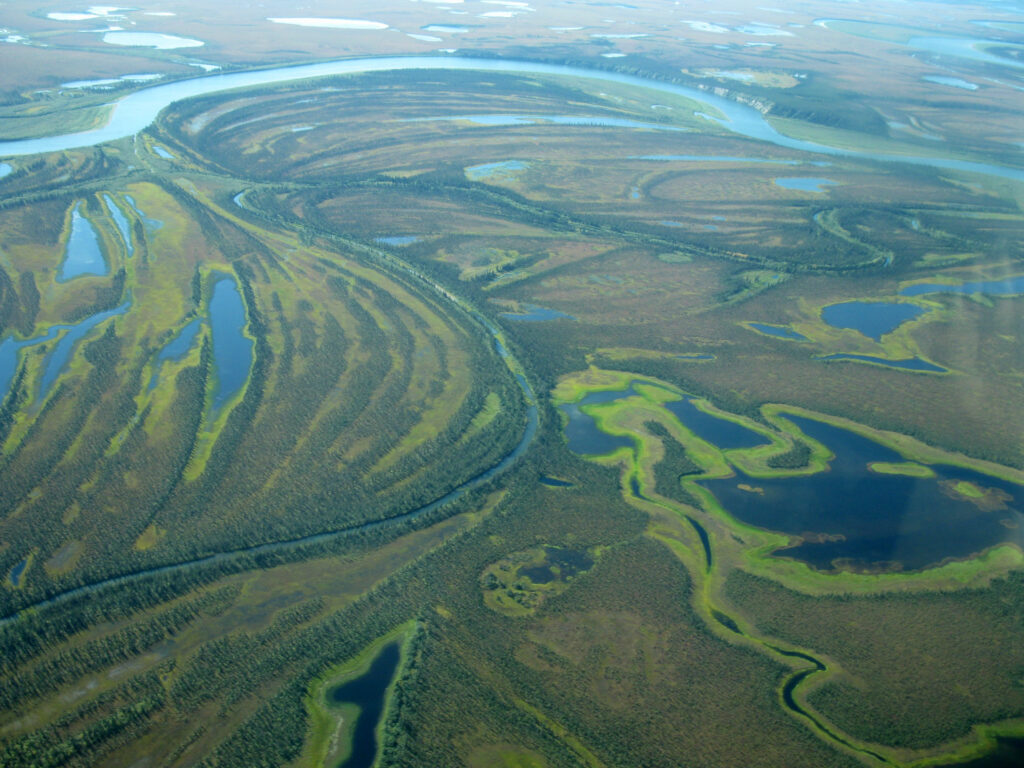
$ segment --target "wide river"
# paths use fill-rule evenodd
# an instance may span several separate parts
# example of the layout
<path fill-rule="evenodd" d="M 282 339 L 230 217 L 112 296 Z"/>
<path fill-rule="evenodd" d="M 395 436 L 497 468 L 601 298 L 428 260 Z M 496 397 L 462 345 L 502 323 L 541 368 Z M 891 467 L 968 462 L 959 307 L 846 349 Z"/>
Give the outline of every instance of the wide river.
<path fill-rule="evenodd" d="M 710 117 L 724 128 L 741 135 L 795 150 L 886 162 L 898 162 L 980 174 L 1024 181 L 1024 169 L 934 156 L 909 156 L 857 151 L 795 139 L 779 133 L 755 109 L 697 89 L 624 74 L 576 67 L 515 60 L 430 56 L 401 56 L 339 60 L 312 64 L 220 74 L 158 85 L 140 90 L 116 101 L 105 125 L 88 131 L 31 139 L 0 142 L 0 157 L 20 156 L 86 147 L 134 135 L 151 124 L 162 109 L 180 100 L 239 88 L 276 84 L 326 76 L 405 70 L 463 70 L 543 75 L 608 82 L 684 97 L 716 110 L 725 117 Z"/>

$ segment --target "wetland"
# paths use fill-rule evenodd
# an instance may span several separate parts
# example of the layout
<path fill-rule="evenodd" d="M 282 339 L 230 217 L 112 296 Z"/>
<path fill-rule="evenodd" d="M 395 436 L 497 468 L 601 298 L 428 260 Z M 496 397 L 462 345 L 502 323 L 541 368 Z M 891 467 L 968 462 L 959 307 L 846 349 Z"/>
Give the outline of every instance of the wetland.
<path fill-rule="evenodd" d="M 0 71 L 0 418 L 0 765 L 140 765 L 157 752 L 169 768 L 203 765 L 613 766 L 658 765 L 842 768 L 1011 762 L 1023 731 L 1024 462 L 1021 337 L 1019 98 L 1007 19 L 976 30 L 992 9 L 953 3 L 912 14 L 868 2 L 855 10 L 877 21 L 828 21 L 829 6 L 786 10 L 723 5 L 708 21 L 669 19 L 656 4 L 470 7 L 472 3 L 378 5 L 368 19 L 292 18 L 282 0 L 258 7 L 47 11 L 18 0 L 0 9 L 15 64 Z"/>

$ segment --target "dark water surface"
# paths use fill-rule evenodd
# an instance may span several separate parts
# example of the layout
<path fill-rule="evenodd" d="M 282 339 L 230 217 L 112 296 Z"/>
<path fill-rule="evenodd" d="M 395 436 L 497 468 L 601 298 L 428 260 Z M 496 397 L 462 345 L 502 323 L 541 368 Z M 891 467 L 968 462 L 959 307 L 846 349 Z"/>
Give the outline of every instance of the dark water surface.
<path fill-rule="evenodd" d="M 945 373 L 949 370 L 919 358 L 911 358 L 896 360 L 891 360 L 876 356 L 840 353 L 813 358 L 824 362 L 843 361 L 850 361 L 870 363 L 898 369 L 934 373 Z"/>
<path fill-rule="evenodd" d="M 1024 765 L 1024 738 L 998 738 L 994 749 L 985 756 L 972 761 L 953 764 L 944 764 L 937 768 L 1019 768 Z"/>
<path fill-rule="evenodd" d="M 68 328 L 71 326 L 52 326 L 44 335 L 31 339 L 19 340 L 10 335 L 0 342 L 0 400 L 6 396 L 18 367 L 18 353 L 21 348 L 45 342 L 56 338 L 60 331 Z"/>
<path fill-rule="evenodd" d="M 807 340 L 806 336 L 786 327 L 751 322 L 747 324 L 752 328 L 762 333 L 780 338 L 791 340 Z"/>
<path fill-rule="evenodd" d="M 827 324 L 836 328 L 856 330 L 877 341 L 884 335 L 894 330 L 903 323 L 918 316 L 927 310 L 917 305 L 888 302 L 869 302 L 853 301 L 829 305 L 822 309 L 822 318 Z"/>
<path fill-rule="evenodd" d="M 688 396 L 678 401 L 665 403 L 664 407 L 676 416 L 681 423 L 699 437 L 725 450 L 753 447 L 770 443 L 769 439 L 737 423 L 711 415 L 697 408 Z"/>
<path fill-rule="evenodd" d="M 1024 487 L 969 470 L 945 465 L 932 465 L 937 477 L 928 479 L 870 473 L 868 462 L 903 462 L 905 458 L 891 449 L 846 430 L 806 418 L 786 416 L 808 436 L 823 443 L 836 454 L 828 471 L 805 477 L 754 479 L 737 470 L 736 477 L 701 482 L 713 493 L 725 509 L 741 521 L 769 530 L 804 536 L 804 542 L 777 554 L 799 560 L 826 571 L 838 564 L 860 569 L 892 568 L 919 569 L 940 563 L 947 558 L 963 558 L 1000 543 L 1022 540 Z M 968 481 L 990 491 L 988 501 L 975 504 L 953 492 L 950 487 L 958 481 Z M 754 490 L 742 490 L 740 483 Z"/>
<path fill-rule="evenodd" d="M 632 385 L 628 389 L 595 392 L 588 395 L 579 402 L 560 405 L 559 409 L 567 415 L 566 436 L 570 450 L 581 455 L 598 455 L 611 452 L 620 447 L 633 447 L 633 442 L 629 437 L 609 435 L 598 428 L 593 417 L 583 412 L 581 408 L 588 405 L 610 402 L 637 394 Z"/>
<path fill-rule="evenodd" d="M 901 296 L 916 296 L 934 293 L 980 294 L 991 295 L 1011 295 L 1024 293 L 1024 275 L 998 280 L 969 282 L 961 285 L 949 285 L 934 283 L 927 283 L 908 286 L 899 292 Z"/>
<path fill-rule="evenodd" d="M 73 326 L 57 326 L 58 329 L 68 329 L 66 334 L 60 339 L 46 359 L 45 367 L 40 386 L 40 400 L 45 397 L 53 383 L 69 361 L 75 345 L 90 331 L 106 319 L 125 313 L 131 304 L 127 301 L 118 308 L 98 313 Z"/>
<path fill-rule="evenodd" d="M 572 487 L 575 485 L 571 482 L 548 476 L 541 476 L 539 479 L 540 483 L 547 486 L 557 488 L 565 488 Z"/>
<path fill-rule="evenodd" d="M 213 406 L 216 410 L 243 386 L 248 377 L 253 358 L 253 341 L 244 335 L 243 331 L 247 323 L 245 307 L 234 279 L 225 277 L 215 284 L 209 308 L 212 337 L 213 356 L 218 380 Z"/>
<path fill-rule="evenodd" d="M 371 768 L 375 760 L 378 746 L 375 730 L 383 712 L 386 692 L 394 677 L 400 657 L 398 642 L 393 642 L 383 648 L 364 674 L 336 687 L 327 693 L 328 701 L 337 704 L 356 704 L 360 710 L 355 723 L 350 756 L 340 765 L 346 768 Z"/>
<path fill-rule="evenodd" d="M 157 383 L 162 362 L 168 359 L 180 359 L 190 350 L 201 326 L 200 318 L 195 318 L 184 327 L 159 353 L 149 388 L 153 389 Z"/>
<path fill-rule="evenodd" d="M 12 585 L 18 587 L 22 575 L 29 562 L 28 557 L 15 565 L 11 570 L 9 576 Z"/>

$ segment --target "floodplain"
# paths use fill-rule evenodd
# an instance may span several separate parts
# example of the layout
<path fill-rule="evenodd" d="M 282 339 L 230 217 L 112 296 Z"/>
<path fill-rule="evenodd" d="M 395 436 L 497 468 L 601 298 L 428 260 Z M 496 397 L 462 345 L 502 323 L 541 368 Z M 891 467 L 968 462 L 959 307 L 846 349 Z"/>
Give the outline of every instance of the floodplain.
<path fill-rule="evenodd" d="M 1017 765 L 1024 728 L 1024 440 L 1024 287 L 1019 32 L 1009 10 L 924 3 L 894 24 L 883 2 L 786 11 L 733 2 L 730 15 L 584 3 L 576 10 L 534 3 L 373 4 L 359 0 L 341 20 L 319 5 L 297 19 L 283 2 L 196 15 L 189 2 L 158 9 L 40 10 L 29 2 L 6 3 L 0 77 L 0 710 L 0 765 L 181 765 L 752 766 Z M 153 121 L 107 140 L 36 153 L 26 142 L 104 127 L 112 98 L 145 98 L 167 84 L 194 96 L 154 98 Z M 190 78 L 218 70 L 247 77 L 243 89 Z M 335 66 L 345 70 L 297 76 L 289 65 Z"/>

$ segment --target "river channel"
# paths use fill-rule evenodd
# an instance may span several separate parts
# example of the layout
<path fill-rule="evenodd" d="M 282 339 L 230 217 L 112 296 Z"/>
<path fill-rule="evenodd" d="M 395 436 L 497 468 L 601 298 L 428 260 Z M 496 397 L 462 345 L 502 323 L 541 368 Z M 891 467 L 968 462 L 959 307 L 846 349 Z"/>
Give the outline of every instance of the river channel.
<path fill-rule="evenodd" d="M 1024 169 L 944 157 L 910 156 L 866 152 L 791 138 L 776 131 L 756 109 L 698 89 L 626 74 L 569 66 L 517 60 L 440 56 L 384 56 L 376 58 L 359 58 L 213 75 L 163 84 L 141 89 L 115 102 L 105 125 L 86 131 L 40 138 L 0 142 L 0 157 L 19 156 L 87 147 L 135 135 L 150 125 L 164 108 L 183 99 L 241 88 L 277 84 L 319 77 L 393 71 L 462 70 L 519 74 L 537 74 L 614 83 L 684 97 L 722 115 L 706 114 L 707 118 L 725 129 L 741 135 L 795 150 L 876 161 L 907 163 L 1024 181 Z"/>

